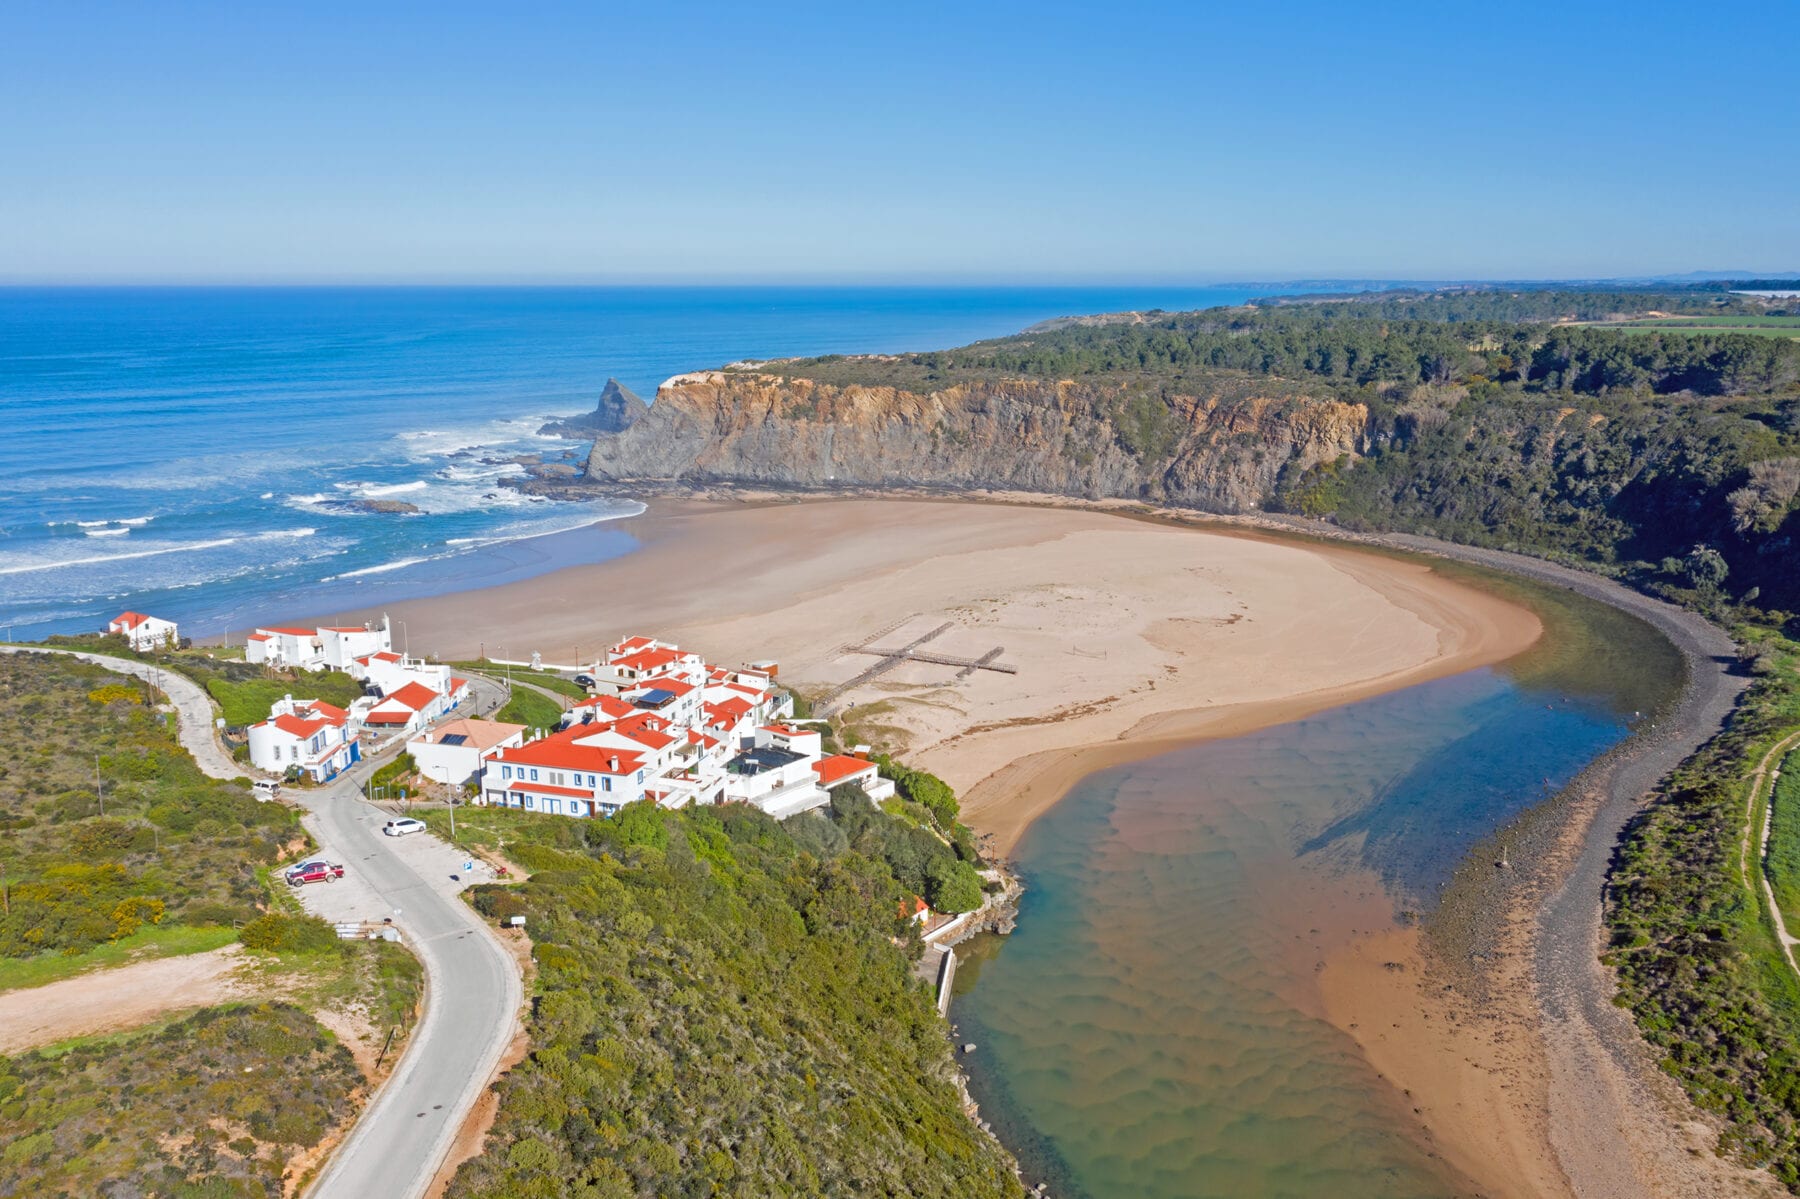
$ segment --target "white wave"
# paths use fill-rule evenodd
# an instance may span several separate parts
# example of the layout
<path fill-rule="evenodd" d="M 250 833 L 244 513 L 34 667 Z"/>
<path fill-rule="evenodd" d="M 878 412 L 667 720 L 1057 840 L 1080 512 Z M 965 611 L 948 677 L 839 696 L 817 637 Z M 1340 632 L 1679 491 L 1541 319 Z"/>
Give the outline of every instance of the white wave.
<path fill-rule="evenodd" d="M 361 569 L 345 572 L 327 577 L 320 582 L 328 582 L 370 575 L 385 573 L 435 559 L 427 557 L 412 557 Z"/>
<path fill-rule="evenodd" d="M 154 516 L 145 516 L 143 517 L 126 518 L 111 522 L 120 525 L 130 527 L 141 527 L 148 524 L 155 519 Z"/>
<path fill-rule="evenodd" d="M 397 484 L 381 484 L 370 482 L 350 482 L 332 484 L 337 489 L 352 492 L 363 498 L 379 498 L 416 492 L 428 488 L 430 484 L 423 480 Z"/>
<path fill-rule="evenodd" d="M 91 527 L 84 530 L 86 537 L 107 537 L 128 535 L 132 530 L 127 527 Z"/>
<path fill-rule="evenodd" d="M 333 498 L 325 493 L 315 493 L 310 495 L 291 495 L 287 498 L 290 503 L 302 505 L 317 505 Z"/>
<path fill-rule="evenodd" d="M 148 558 L 177 553 L 192 552 L 237 544 L 240 538 L 228 537 L 199 542 L 182 543 L 118 554 L 100 555 L 0 567 L 0 575 L 33 573 L 70 567 Z"/>
<path fill-rule="evenodd" d="M 271 492 L 264 492 L 258 497 L 263 500 L 272 499 L 275 493 Z"/>

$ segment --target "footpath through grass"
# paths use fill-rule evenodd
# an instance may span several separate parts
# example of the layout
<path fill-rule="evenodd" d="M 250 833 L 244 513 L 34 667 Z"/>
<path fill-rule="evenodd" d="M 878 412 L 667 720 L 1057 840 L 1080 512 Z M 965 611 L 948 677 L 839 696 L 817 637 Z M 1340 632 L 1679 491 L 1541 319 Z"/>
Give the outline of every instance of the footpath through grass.
<path fill-rule="evenodd" d="M 447 664 L 456 669 L 481 674 L 499 680 L 526 681 L 574 699 L 586 699 L 588 694 L 586 690 L 569 679 L 548 671 L 534 670 L 528 667 L 508 667 L 485 661 L 455 661 Z"/>
<path fill-rule="evenodd" d="M 1767 869 L 1771 885 L 1790 932 L 1800 928 L 1800 751 L 1789 753 L 1780 765 L 1780 775 L 1772 794 L 1773 815 L 1768 846 Z"/>

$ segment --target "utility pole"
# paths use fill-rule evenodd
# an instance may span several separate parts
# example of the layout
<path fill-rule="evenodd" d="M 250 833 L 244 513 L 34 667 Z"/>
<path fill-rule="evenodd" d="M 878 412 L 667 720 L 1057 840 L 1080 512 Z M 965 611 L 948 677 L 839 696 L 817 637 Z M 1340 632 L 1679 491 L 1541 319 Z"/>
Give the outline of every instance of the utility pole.
<path fill-rule="evenodd" d="M 100 816 L 104 817 L 104 800 L 100 767 L 100 755 L 96 751 L 95 758 L 95 783 Z"/>

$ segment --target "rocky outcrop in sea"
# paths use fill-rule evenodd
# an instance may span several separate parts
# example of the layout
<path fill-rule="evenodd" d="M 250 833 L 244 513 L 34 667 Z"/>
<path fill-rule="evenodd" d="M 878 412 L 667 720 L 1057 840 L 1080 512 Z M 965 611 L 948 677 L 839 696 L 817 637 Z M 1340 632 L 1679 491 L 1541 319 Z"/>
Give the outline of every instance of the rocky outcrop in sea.
<path fill-rule="evenodd" d="M 579 440 L 588 440 L 600 435 L 620 433 L 629 428 L 649 411 L 649 405 L 615 378 L 609 378 L 600 396 L 594 412 L 545 424 L 539 430 L 539 436 L 553 436 Z"/>

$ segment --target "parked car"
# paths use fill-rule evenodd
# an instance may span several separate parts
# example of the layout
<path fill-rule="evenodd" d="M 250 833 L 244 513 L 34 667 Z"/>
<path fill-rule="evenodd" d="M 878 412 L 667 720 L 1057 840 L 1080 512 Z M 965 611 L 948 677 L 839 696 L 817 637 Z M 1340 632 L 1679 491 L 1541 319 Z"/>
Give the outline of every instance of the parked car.
<path fill-rule="evenodd" d="M 252 793 L 259 802 L 266 802 L 277 798 L 280 793 L 280 784 L 272 780 L 257 780 L 252 783 Z"/>
<path fill-rule="evenodd" d="M 413 818 L 400 818 L 387 821 L 384 826 L 383 831 L 384 835 L 396 837 L 425 831 L 427 827 L 423 821 Z"/>
<path fill-rule="evenodd" d="M 344 876 L 345 868 L 340 864 L 334 864 L 322 859 L 303 862 L 291 868 L 285 874 L 286 881 L 291 888 L 318 882 L 332 882 Z"/>
<path fill-rule="evenodd" d="M 579 686 L 586 688 L 593 688 L 596 684 L 596 680 L 592 675 L 584 673 L 575 674 L 573 681 Z"/>

